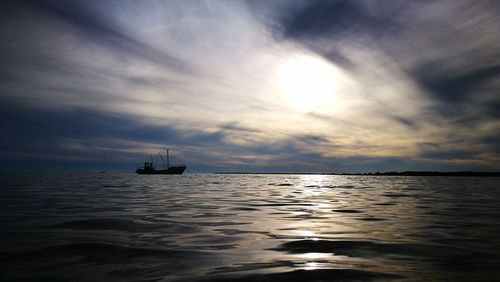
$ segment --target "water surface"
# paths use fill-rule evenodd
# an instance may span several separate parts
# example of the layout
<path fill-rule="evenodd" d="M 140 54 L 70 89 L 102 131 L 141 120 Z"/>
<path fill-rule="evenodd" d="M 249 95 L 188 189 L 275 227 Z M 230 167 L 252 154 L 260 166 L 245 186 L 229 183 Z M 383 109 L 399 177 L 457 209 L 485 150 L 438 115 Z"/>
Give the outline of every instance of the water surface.
<path fill-rule="evenodd" d="M 214 175 L 208 174 L 175 176 L 118 174 L 38 174 L 34 175 L 2 174 L 1 179 L 0 222 L 2 226 L 0 246 L 2 270 L 0 280 L 73 281 L 257 281 L 500 281 L 500 220 L 497 215 L 500 203 L 500 178 L 448 177 L 398 177 L 297 175 Z"/>

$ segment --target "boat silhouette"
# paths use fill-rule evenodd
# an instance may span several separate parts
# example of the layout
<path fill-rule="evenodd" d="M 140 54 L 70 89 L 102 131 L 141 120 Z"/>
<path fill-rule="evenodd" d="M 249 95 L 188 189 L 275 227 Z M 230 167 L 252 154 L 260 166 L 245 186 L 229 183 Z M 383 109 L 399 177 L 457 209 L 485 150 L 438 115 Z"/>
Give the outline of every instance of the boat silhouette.
<path fill-rule="evenodd" d="M 151 156 L 151 162 L 145 162 L 143 167 L 137 168 L 136 173 L 139 174 L 176 174 L 180 175 L 185 171 L 187 166 L 184 164 L 170 166 L 169 154 L 169 150 L 166 148 L 166 162 L 160 150 L 157 155 L 155 159 Z M 166 167 L 163 169 L 156 169 L 156 166 L 159 159 L 160 159 Z"/>

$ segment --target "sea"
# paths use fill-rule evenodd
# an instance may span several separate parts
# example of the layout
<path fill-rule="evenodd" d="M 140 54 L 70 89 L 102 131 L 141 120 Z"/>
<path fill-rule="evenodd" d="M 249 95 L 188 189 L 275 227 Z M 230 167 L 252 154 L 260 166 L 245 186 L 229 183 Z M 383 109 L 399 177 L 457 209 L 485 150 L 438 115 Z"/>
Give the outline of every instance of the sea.
<path fill-rule="evenodd" d="M 115 174 L 111 173 L 7 174 L 0 174 L 0 281 L 500 281 L 500 178 L 491 177 L 379 176 L 219 174 L 155 175 Z"/>

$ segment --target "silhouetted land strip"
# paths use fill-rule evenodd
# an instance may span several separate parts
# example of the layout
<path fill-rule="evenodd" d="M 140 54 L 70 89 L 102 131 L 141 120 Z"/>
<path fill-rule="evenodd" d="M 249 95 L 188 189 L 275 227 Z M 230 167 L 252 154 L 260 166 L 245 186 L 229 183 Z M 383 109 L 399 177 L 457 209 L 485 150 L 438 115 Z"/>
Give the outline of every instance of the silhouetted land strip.
<path fill-rule="evenodd" d="M 364 176 L 445 176 L 468 177 L 500 177 L 500 172 L 491 172 L 469 171 L 443 172 L 435 171 L 406 171 L 402 172 L 373 172 L 365 173 L 338 173 L 332 172 L 328 173 L 306 172 L 241 172 L 217 172 L 214 174 L 253 174 L 288 175 L 341 175 Z"/>

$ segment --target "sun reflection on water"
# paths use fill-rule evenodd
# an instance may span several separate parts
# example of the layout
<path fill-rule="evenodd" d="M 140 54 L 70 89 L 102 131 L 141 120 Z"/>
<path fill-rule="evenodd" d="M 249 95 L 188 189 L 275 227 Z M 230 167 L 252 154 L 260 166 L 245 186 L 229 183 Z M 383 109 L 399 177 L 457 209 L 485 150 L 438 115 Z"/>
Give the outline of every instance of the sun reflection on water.
<path fill-rule="evenodd" d="M 333 255 L 333 253 L 324 253 L 312 252 L 308 252 L 310 253 L 306 253 L 298 255 L 298 257 L 310 260 L 319 259 L 331 258 Z"/>
<path fill-rule="evenodd" d="M 306 270 L 313 270 L 318 269 L 318 263 L 314 262 L 308 262 L 304 265 L 307 265 L 303 268 Z"/>

